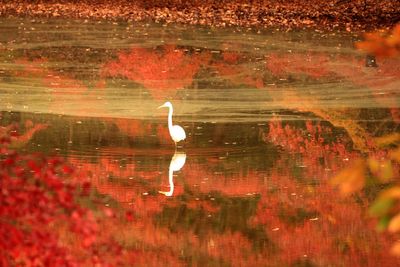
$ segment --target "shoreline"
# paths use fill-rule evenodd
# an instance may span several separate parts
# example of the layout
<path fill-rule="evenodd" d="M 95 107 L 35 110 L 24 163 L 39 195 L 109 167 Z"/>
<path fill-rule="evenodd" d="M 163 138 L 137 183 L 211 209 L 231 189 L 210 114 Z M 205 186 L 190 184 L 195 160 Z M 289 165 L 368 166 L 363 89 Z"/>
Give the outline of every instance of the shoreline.
<path fill-rule="evenodd" d="M 192 0 L 183 1 L 177 0 L 159 1 L 133 0 L 117 0 L 110 3 L 104 0 L 88 0 L 80 1 L 72 0 L 14 1 L 0 0 L 0 17 L 58 18 L 85 19 L 104 19 L 112 21 L 123 20 L 130 22 L 151 21 L 165 23 L 177 23 L 217 27 L 235 26 L 251 28 L 279 28 L 283 30 L 304 29 L 313 29 L 325 31 L 341 31 L 356 32 L 371 31 L 381 29 L 388 29 L 400 21 L 400 6 L 396 0 L 360 0 L 356 1 L 344 0 L 327 0 L 322 3 L 317 1 L 313 6 L 313 0 L 309 1 L 307 6 L 303 0 L 293 0 L 281 1 L 277 0 L 267 1 L 260 0 L 250 5 L 241 1 L 223 0 L 217 4 L 209 0 L 202 1 Z"/>

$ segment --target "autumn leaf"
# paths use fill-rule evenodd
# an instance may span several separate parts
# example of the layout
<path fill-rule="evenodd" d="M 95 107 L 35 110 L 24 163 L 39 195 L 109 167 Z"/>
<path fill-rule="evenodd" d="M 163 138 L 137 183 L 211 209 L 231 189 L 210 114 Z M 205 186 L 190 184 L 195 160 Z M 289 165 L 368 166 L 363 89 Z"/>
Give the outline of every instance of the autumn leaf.
<path fill-rule="evenodd" d="M 385 216 L 380 218 L 376 227 L 377 231 L 382 232 L 386 230 L 388 226 L 389 222 L 389 217 L 387 216 Z"/>
<path fill-rule="evenodd" d="M 393 30 L 391 35 L 387 37 L 383 36 L 381 33 L 377 32 L 372 33 L 368 33 L 364 35 L 365 41 L 355 43 L 355 47 L 366 52 L 377 56 L 388 57 L 394 57 L 400 55 L 400 24 L 398 24 Z"/>
<path fill-rule="evenodd" d="M 390 181 L 393 177 L 393 167 L 390 160 L 383 161 L 379 161 L 373 158 L 369 158 L 367 161 L 370 171 L 377 177 L 379 181 L 384 183 Z"/>
<path fill-rule="evenodd" d="M 400 143 L 400 133 L 395 133 L 393 134 L 392 134 L 377 138 L 375 138 L 375 142 L 378 146 L 382 147 L 398 143 L 399 141 Z"/>
<path fill-rule="evenodd" d="M 378 198 L 379 199 L 400 199 L 400 186 L 394 186 L 396 187 L 392 187 L 382 192 Z"/>
<path fill-rule="evenodd" d="M 373 158 L 369 158 L 367 161 L 368 165 L 369 168 L 372 173 L 377 173 L 379 171 L 380 165 L 379 161 Z"/>
<path fill-rule="evenodd" d="M 388 213 L 390 211 L 394 204 L 395 203 L 393 199 L 388 199 L 384 198 L 386 199 L 379 199 L 375 201 L 369 209 L 369 214 L 372 216 L 377 217 L 381 217 Z"/>
<path fill-rule="evenodd" d="M 398 161 L 396 162 L 400 162 L 400 147 L 396 149 L 392 151 L 391 150 L 390 156 L 392 159 Z"/>
<path fill-rule="evenodd" d="M 395 45 L 399 46 L 400 44 L 400 24 L 397 24 L 394 28 L 390 37 L 388 37 L 388 42 L 390 45 L 397 46 Z"/>
<path fill-rule="evenodd" d="M 390 251 L 392 255 L 399 256 L 400 256 L 400 241 L 397 241 L 392 247 Z"/>
<path fill-rule="evenodd" d="M 394 216 L 390 221 L 388 227 L 388 231 L 394 233 L 394 232 L 398 232 L 400 229 L 400 214 L 398 214 Z"/>
<path fill-rule="evenodd" d="M 363 159 L 359 159 L 353 163 L 353 164 L 342 171 L 332 179 L 331 183 L 338 186 L 340 190 L 343 195 L 348 195 L 353 193 L 363 188 L 365 184 L 366 163 Z"/>

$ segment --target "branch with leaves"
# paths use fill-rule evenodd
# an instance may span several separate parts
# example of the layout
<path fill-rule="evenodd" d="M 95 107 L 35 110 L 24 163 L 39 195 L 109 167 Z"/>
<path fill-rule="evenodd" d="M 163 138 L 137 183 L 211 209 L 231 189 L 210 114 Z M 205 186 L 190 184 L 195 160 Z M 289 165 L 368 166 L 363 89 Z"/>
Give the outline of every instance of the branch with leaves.
<path fill-rule="evenodd" d="M 374 139 L 376 146 L 383 151 L 379 156 L 369 156 L 365 158 L 359 159 L 342 171 L 332 179 L 332 184 L 338 186 L 342 194 L 346 196 L 364 189 L 373 188 L 378 189 L 378 194 L 371 206 L 369 208 L 369 214 L 378 219 L 377 229 L 381 231 L 387 231 L 391 233 L 400 233 L 400 177 L 399 173 L 400 159 L 400 133 L 395 133 Z M 356 43 L 356 47 L 372 55 L 383 57 L 400 57 L 400 23 L 388 34 L 384 35 L 378 32 L 365 34 L 365 41 Z M 396 256 L 400 256 L 400 240 L 393 245 L 391 252 Z"/>

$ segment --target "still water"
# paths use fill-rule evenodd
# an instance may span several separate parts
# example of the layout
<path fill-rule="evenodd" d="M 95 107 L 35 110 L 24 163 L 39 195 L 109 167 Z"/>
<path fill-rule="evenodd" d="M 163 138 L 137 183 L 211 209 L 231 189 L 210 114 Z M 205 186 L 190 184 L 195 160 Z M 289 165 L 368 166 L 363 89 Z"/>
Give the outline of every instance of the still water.
<path fill-rule="evenodd" d="M 334 174 L 362 155 L 378 152 L 370 138 L 400 131 L 400 64 L 398 59 L 378 59 L 376 67 L 366 67 L 366 56 L 352 48 L 359 36 L 339 33 L 261 31 L 239 28 L 217 29 L 177 25 L 141 24 L 83 21 L 0 19 L 0 106 L 2 127 L 16 122 L 26 134 L 18 148 L 22 151 L 61 155 L 89 177 L 99 193 L 109 196 L 120 208 L 133 207 L 135 219 L 130 226 L 135 238 L 129 242 L 143 254 L 137 262 L 141 266 L 397 266 L 400 261 L 388 254 L 393 239 L 375 231 L 375 223 L 367 215 L 368 200 L 363 198 L 341 198 L 328 181 Z M 174 122 L 185 128 L 187 138 L 176 151 L 169 136 L 166 119 L 167 111 L 156 107 L 170 100 L 174 106 Z"/>

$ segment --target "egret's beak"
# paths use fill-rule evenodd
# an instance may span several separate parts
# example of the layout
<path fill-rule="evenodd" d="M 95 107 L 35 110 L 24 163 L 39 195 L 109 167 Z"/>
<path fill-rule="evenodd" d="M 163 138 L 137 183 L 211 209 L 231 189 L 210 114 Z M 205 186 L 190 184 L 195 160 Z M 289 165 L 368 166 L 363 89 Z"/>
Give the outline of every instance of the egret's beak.
<path fill-rule="evenodd" d="M 157 108 L 158 109 L 165 107 L 165 104 L 162 105 Z"/>

